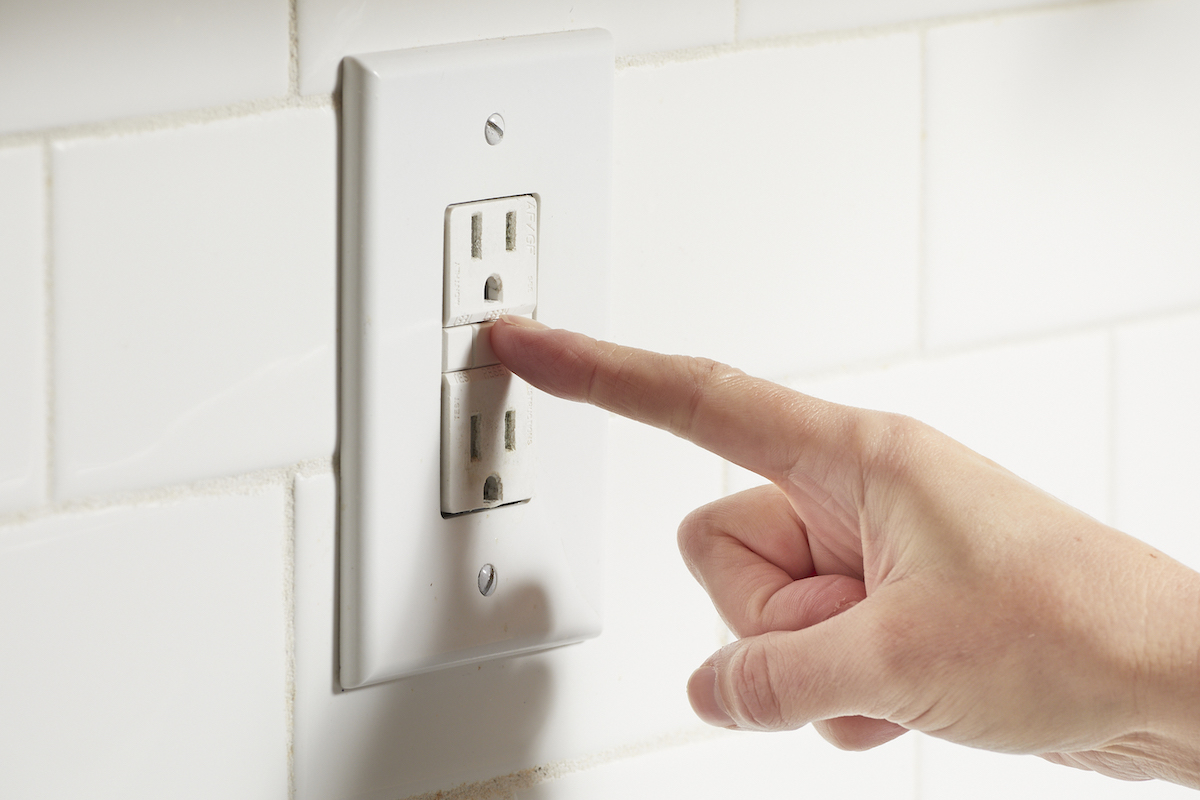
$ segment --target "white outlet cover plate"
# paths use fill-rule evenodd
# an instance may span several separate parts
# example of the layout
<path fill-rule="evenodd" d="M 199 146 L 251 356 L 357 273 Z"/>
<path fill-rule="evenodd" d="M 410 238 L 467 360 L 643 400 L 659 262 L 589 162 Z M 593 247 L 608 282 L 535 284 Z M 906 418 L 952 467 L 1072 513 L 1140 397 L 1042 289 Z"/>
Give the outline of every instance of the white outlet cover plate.
<path fill-rule="evenodd" d="M 606 320 L 611 200 L 613 43 L 607 31 L 589 30 L 368 54 L 345 59 L 342 69 L 342 196 L 339 596 L 340 681 L 346 689 L 447 667 L 579 641 L 600 633 L 600 586 L 605 414 L 535 393 L 534 434 L 537 440 L 536 493 L 531 502 L 445 519 L 440 512 L 440 439 L 444 229 L 449 205 L 531 193 L 539 197 L 538 316 L 548 323 L 602 337 Z M 494 563 L 499 581 L 493 595 L 484 598 L 476 585 L 480 568 Z M 505 119 L 505 137 L 494 147 L 484 139 L 485 121 L 496 112 Z"/>

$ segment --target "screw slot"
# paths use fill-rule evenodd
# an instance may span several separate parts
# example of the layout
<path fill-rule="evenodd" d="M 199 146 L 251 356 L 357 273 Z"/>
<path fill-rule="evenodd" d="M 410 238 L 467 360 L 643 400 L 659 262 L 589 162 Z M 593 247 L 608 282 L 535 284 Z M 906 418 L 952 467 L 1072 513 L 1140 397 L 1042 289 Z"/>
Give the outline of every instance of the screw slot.
<path fill-rule="evenodd" d="M 495 113 L 487 118 L 485 125 L 485 139 L 489 145 L 496 145 L 500 143 L 504 135 L 504 119 L 500 114 Z"/>
<path fill-rule="evenodd" d="M 489 563 L 482 566 L 478 574 L 477 585 L 479 590 L 482 595 L 486 597 L 492 595 L 495 591 L 498 580 L 497 573 L 493 565 Z"/>

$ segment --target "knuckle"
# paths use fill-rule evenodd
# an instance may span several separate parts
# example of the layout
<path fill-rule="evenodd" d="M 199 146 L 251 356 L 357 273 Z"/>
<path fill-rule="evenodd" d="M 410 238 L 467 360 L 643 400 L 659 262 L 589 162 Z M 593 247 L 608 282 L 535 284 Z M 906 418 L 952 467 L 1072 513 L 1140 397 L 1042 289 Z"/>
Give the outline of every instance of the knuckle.
<path fill-rule="evenodd" d="M 691 393 L 690 400 L 682 410 L 682 414 L 672 426 L 672 432 L 685 436 L 695 429 L 707 395 L 723 384 L 746 377 L 743 372 L 720 362 L 704 358 L 688 358 L 685 362 L 685 370 L 691 385 Z"/>
<path fill-rule="evenodd" d="M 776 730 L 787 727 L 772 668 L 773 661 L 771 655 L 774 649 L 767 641 L 760 639 L 735 650 L 727 665 L 728 683 L 733 695 L 728 705 L 731 714 L 740 727 L 764 730 Z"/>
<path fill-rule="evenodd" d="M 711 506 L 706 505 L 691 512 L 682 520 L 677 530 L 677 543 L 684 560 L 690 564 L 695 563 L 703 558 L 710 546 L 711 534 L 719 525 L 719 521 Z"/>

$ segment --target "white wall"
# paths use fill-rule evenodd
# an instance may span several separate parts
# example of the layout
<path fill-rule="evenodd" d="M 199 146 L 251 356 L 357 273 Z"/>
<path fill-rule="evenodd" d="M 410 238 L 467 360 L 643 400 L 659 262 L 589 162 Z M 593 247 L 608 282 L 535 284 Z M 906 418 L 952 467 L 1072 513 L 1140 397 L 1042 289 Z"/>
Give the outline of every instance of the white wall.
<path fill-rule="evenodd" d="M 614 419 L 607 462 L 606 633 L 590 643 L 340 694 L 333 683 L 335 370 L 337 63 L 346 53 L 594 26 L 608 27 L 617 41 L 613 339 L 638 346 L 708 355 L 831 399 L 903 411 L 933 423 L 1075 504 L 1200 567 L 1199 482 L 1200 264 L 1200 3 L 1185 0 L 1041 4 L 1027 0 L 786 1 L 782 0 L 539 0 L 535 2 L 275 0 L 82 4 L 61 0 L 9 0 L 0 12 L 0 796 L 18 798 L 397 798 L 459 786 L 440 797 L 583 798 L 623 796 L 1100 797 L 1192 796 L 1162 784 L 1122 784 L 1022 757 L 991 756 L 911 735 L 868 754 L 839 753 L 809 733 L 727 735 L 694 722 L 682 688 L 689 672 L 728 636 L 674 552 L 674 526 L 690 508 L 758 480 L 657 431 Z"/>

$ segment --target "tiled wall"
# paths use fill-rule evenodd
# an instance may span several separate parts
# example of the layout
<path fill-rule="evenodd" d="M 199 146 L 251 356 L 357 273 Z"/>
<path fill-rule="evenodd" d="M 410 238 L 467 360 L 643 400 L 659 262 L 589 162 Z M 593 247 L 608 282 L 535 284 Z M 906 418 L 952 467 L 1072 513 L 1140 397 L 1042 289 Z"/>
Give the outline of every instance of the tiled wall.
<path fill-rule="evenodd" d="M 1192 0 L 1044 3 L 1033 0 L 663 0 L 410 1 L 254 0 L 234 3 L 14 1 L 0 5 L 0 797 L 393 799 L 468 784 L 444 797 L 534 798 L 796 796 L 950 798 L 1192 796 L 1166 784 L 1122 784 L 1024 757 L 993 756 L 910 735 L 866 755 L 837 752 L 808 731 L 768 736 L 715 733 L 694 721 L 682 689 L 689 672 L 728 636 L 675 553 L 674 527 L 690 508 L 758 480 L 660 432 L 613 419 L 607 460 L 606 631 L 597 641 L 341 694 L 334 685 L 334 519 L 337 64 L 345 53 L 593 26 L 611 29 L 617 44 L 612 338 L 639 346 L 709 355 L 830 399 L 904 411 L 934 424 L 1075 504 L 1200 567 L 1200 460 L 1200 223 L 1200 4 Z"/>

